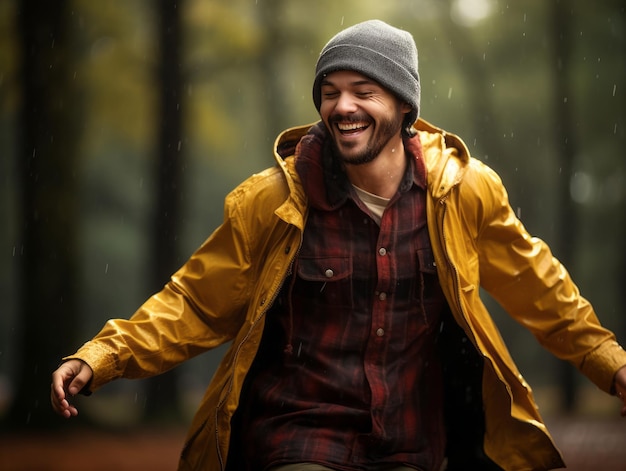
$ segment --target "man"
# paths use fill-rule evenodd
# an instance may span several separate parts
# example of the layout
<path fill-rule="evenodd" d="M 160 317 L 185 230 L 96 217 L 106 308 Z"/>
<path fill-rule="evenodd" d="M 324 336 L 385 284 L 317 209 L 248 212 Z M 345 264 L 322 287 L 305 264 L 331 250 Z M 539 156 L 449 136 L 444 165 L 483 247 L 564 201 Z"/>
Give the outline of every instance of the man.
<path fill-rule="evenodd" d="M 620 398 L 626 415 L 626 354 L 612 334 L 600 325 L 590 304 L 581 296 L 566 271 L 541 240 L 530 237 L 509 206 L 505 189 L 496 173 L 472 158 L 462 140 L 419 119 L 420 91 L 416 46 L 410 34 L 378 21 L 367 21 L 340 32 L 323 48 L 316 67 L 313 98 L 322 120 L 317 124 L 283 131 L 275 143 L 276 166 L 246 180 L 226 198 L 224 221 L 160 292 L 149 299 L 129 320 L 110 320 L 98 335 L 53 372 L 51 398 L 54 409 L 66 418 L 78 414 L 67 395 L 93 391 L 114 379 L 154 376 L 202 352 L 232 340 L 195 416 L 179 463 L 182 470 L 329 470 L 550 469 L 564 466 L 537 410 L 529 386 L 523 381 L 479 295 L 481 285 L 558 357 L 570 361 L 603 390 Z"/>

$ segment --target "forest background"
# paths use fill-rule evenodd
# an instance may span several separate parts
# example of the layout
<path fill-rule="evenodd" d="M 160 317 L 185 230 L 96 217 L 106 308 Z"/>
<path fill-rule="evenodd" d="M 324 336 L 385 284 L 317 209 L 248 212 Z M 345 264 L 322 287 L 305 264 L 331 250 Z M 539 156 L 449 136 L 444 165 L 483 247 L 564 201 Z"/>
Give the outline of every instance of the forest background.
<path fill-rule="evenodd" d="M 310 95 L 315 62 L 324 42 L 341 29 L 364 19 L 379 18 L 413 33 L 419 50 L 423 118 L 464 138 L 474 156 L 493 167 L 503 178 L 513 207 L 531 233 L 547 241 L 596 308 L 601 321 L 626 344 L 625 290 L 626 270 L 626 173 L 624 155 L 626 116 L 626 17 L 623 1 L 398 0 L 394 1 L 180 0 L 176 1 L 6 0 L 0 1 L 0 219 L 5 221 L 0 234 L 0 412 L 3 428 L 35 430 L 61 427 L 49 409 L 49 375 L 63 356 L 73 352 L 111 317 L 129 317 L 148 296 L 158 290 L 221 221 L 223 196 L 247 176 L 274 164 L 271 150 L 276 134 L 285 128 L 318 120 Z M 156 379 L 114 382 L 81 403 L 81 423 L 106 427 L 131 427 L 144 422 L 186 424 L 224 351 L 222 346 Z M 566 365 L 546 353 L 531 336 L 489 300 L 504 337 L 545 414 L 617 414 L 617 404 Z"/>

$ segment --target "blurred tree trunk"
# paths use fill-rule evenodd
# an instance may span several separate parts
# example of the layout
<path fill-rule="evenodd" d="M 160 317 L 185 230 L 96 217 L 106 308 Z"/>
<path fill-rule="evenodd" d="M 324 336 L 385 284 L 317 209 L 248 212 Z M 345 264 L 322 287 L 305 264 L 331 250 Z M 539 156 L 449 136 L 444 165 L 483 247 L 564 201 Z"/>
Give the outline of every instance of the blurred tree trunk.
<path fill-rule="evenodd" d="M 509 154 L 508 150 L 503 147 L 498 138 L 502 134 L 499 130 L 499 123 L 495 118 L 496 114 L 493 99 L 494 95 L 489 84 L 492 83 L 481 52 L 473 40 L 469 30 L 454 23 L 450 14 L 443 15 L 442 22 L 443 28 L 452 46 L 452 52 L 456 56 L 460 68 L 464 73 L 464 81 L 469 90 L 467 94 L 472 112 L 472 124 L 474 128 L 474 137 L 480 144 L 487 155 L 492 156 L 505 156 Z M 446 4 L 446 11 L 452 11 L 452 2 L 448 0 Z"/>
<path fill-rule="evenodd" d="M 621 105 L 618 109 L 621 111 L 618 124 L 619 128 L 619 137 L 621 144 L 618 148 L 623 149 L 626 145 L 626 61 L 622 61 L 622 72 L 621 76 L 622 90 L 620 100 Z M 626 247 L 622 244 L 620 248 L 622 252 L 622 272 L 620 273 L 622 286 L 626 286 Z M 626 31 L 626 9 L 623 5 L 618 5 L 617 10 L 620 13 L 619 17 L 620 31 Z M 626 316 L 620 316 L 621 322 L 621 332 L 618 333 L 618 339 L 622 345 L 626 345 Z M 626 290 L 621 290 L 622 301 L 617 311 L 622 313 L 625 305 L 626 307 Z M 626 198 L 622 198 L 621 206 L 622 210 L 617 214 L 626 214 Z M 622 57 L 626 57 L 626 39 L 622 37 Z M 622 234 L 625 234 L 626 231 L 623 225 L 626 221 L 622 218 Z"/>
<path fill-rule="evenodd" d="M 181 202 L 183 194 L 182 127 L 182 117 L 181 112 L 182 100 L 181 59 L 181 20 L 180 9 L 183 2 L 176 0 L 163 0 L 158 3 L 159 15 L 158 36 L 161 54 L 160 68 L 158 78 L 160 82 L 160 106 L 158 142 L 159 147 L 156 174 L 157 200 L 155 208 L 152 252 L 150 258 L 153 264 L 151 285 L 155 291 L 159 291 L 180 263 L 178 255 L 178 232 L 181 221 Z M 160 420 L 177 417 L 179 412 L 178 389 L 178 372 L 174 369 L 162 375 L 149 379 L 148 383 L 145 414 L 147 418 Z"/>
<path fill-rule="evenodd" d="M 265 98 L 265 105 L 263 111 L 264 119 L 260 122 L 265 124 L 267 135 L 271 142 L 280 132 L 293 124 L 288 122 L 289 114 L 284 111 L 292 105 L 286 102 L 285 84 L 283 82 L 285 77 L 284 64 L 285 49 L 297 41 L 298 34 L 293 37 L 287 37 L 291 30 L 284 27 L 284 20 L 283 16 L 285 13 L 284 0 L 275 0 L 271 2 L 266 2 L 263 7 L 258 9 L 266 36 L 265 47 L 258 55 L 259 68 L 262 82 L 258 88 Z"/>
<path fill-rule="evenodd" d="M 554 97 L 553 108 L 555 147 L 562 178 L 557 181 L 559 203 L 558 208 L 557 232 L 556 236 L 559 258 L 569 269 L 573 268 L 574 254 L 578 224 L 578 213 L 570 193 L 570 184 L 574 169 L 574 160 L 579 151 L 574 121 L 574 89 L 571 60 L 574 40 L 571 33 L 573 13 L 570 3 L 562 0 L 553 0 L 549 11 L 552 36 L 552 48 Z M 565 412 L 573 412 L 575 405 L 577 392 L 576 373 L 573 366 L 565 362 L 559 362 L 559 373 L 562 404 Z"/>
<path fill-rule="evenodd" d="M 20 428 L 38 428 L 61 423 L 52 413 L 49 401 L 51 372 L 73 345 L 77 323 L 76 302 L 76 240 L 76 173 L 77 169 L 76 134 L 76 103 L 71 94 L 74 89 L 68 33 L 71 29 L 67 14 L 67 2 L 63 0 L 49 0 L 45 2 L 23 0 L 18 3 L 18 26 L 22 52 L 21 79 L 23 97 L 19 127 L 18 168 L 20 191 L 20 232 L 19 317 L 17 385 L 9 419 L 12 426 Z"/>
<path fill-rule="evenodd" d="M 619 63 L 617 79 L 617 84 L 621 84 L 621 91 L 617 91 L 617 99 L 619 101 L 617 121 L 616 126 L 617 142 L 616 149 L 624 149 L 626 142 L 626 62 L 622 60 Z M 615 12 L 618 17 L 617 24 L 618 24 L 617 31 L 626 32 L 626 9 L 622 1 L 617 1 L 613 2 Z M 619 342 L 624 346 L 626 343 L 626 317 L 618 314 L 620 321 L 618 325 L 616 334 Z M 622 286 L 626 285 L 626 249 L 621 245 L 618 250 L 621 250 L 621 270 L 618 274 Z M 623 196 L 617 207 L 617 214 L 626 215 L 626 200 Z M 622 301 L 616 311 L 620 314 L 626 305 L 626 290 L 621 290 L 620 295 Z M 622 34 L 621 39 L 621 58 L 626 57 L 626 39 Z M 622 215 L 621 222 L 621 227 L 622 241 L 626 235 L 626 222 Z M 616 171 L 621 171 L 623 176 L 625 169 L 623 159 L 620 166 L 617 166 Z"/>

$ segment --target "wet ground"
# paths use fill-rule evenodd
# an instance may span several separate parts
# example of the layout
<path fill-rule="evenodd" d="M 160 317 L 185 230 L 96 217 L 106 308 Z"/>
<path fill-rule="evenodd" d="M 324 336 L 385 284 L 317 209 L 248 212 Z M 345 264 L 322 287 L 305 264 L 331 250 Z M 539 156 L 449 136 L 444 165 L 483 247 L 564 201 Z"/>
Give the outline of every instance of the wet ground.
<path fill-rule="evenodd" d="M 181 428 L 171 429 L 135 429 L 124 432 L 105 432 L 93 430 L 77 430 L 60 434 L 0 436 L 0 471 L 129 471 L 175 471 L 179 452 L 185 436 L 185 430 Z M 570 471 L 626 471 L 626 419 L 551 418 L 547 421 L 557 444 L 563 453 Z"/>

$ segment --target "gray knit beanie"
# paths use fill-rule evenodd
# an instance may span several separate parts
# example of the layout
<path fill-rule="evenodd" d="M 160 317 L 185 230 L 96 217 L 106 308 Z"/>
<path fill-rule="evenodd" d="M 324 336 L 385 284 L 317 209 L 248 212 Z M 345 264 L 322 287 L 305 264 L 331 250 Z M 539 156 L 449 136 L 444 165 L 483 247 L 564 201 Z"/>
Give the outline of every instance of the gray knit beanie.
<path fill-rule="evenodd" d="M 379 20 L 371 20 L 357 24 L 338 33 L 323 48 L 318 60 L 313 88 L 313 101 L 319 112 L 321 103 L 321 81 L 327 75 L 338 70 L 352 70 L 369 77 L 389 90 L 412 107 L 404 123 L 404 132 L 412 136 L 411 127 L 419 117 L 420 93 L 420 84 L 418 70 L 418 57 L 416 45 L 411 34 L 391 26 Z"/>

